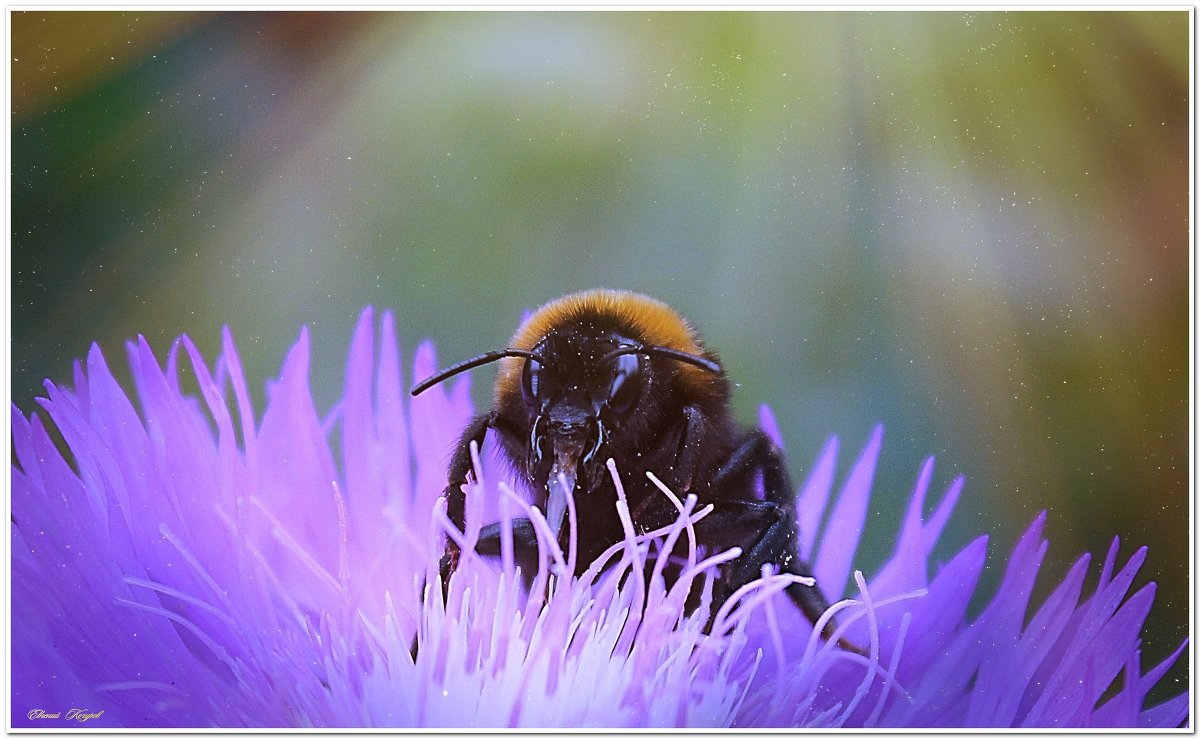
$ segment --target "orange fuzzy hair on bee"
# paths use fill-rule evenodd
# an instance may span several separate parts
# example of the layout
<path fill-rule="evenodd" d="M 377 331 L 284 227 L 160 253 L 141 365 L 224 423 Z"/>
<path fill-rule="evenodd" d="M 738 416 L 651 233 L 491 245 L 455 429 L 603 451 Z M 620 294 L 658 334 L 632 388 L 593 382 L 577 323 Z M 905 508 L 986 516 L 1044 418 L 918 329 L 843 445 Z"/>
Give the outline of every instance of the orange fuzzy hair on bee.
<path fill-rule="evenodd" d="M 657 346 L 708 357 L 716 362 L 716 357 L 702 346 L 694 328 L 683 316 L 662 301 L 631 291 L 598 288 L 563 296 L 542 306 L 518 327 L 508 346 L 513 349 L 529 351 L 554 328 L 593 316 L 609 317 L 619 324 L 627 327 L 632 337 L 649 346 Z M 496 384 L 496 395 L 517 391 L 523 359 L 506 358 L 501 361 Z M 711 384 L 712 374 L 692 365 L 679 363 L 680 377 L 684 383 L 702 392 Z"/>

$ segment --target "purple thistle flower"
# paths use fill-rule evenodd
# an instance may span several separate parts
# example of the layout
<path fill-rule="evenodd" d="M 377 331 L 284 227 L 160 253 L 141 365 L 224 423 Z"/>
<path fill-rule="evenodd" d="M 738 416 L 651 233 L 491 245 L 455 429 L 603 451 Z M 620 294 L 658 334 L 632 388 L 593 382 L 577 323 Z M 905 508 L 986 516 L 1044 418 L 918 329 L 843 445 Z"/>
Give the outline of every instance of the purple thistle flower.
<path fill-rule="evenodd" d="M 868 657 L 824 643 L 780 590 L 797 578 L 768 572 L 724 603 L 706 634 L 707 607 L 684 613 L 687 588 L 705 587 L 713 565 L 738 552 L 701 552 L 693 545 L 681 579 L 670 588 L 643 567 L 654 545 L 691 541 L 691 525 L 707 510 L 662 488 L 681 513 L 675 525 L 618 543 L 579 580 L 570 576 L 576 554 L 546 537 L 532 588 L 525 591 L 508 547 L 497 560 L 469 554 L 482 522 L 528 516 L 539 528 L 545 519 L 514 492 L 501 464 L 483 453 L 469 497 L 467 531 L 452 530 L 439 499 L 448 451 L 472 412 L 466 380 L 406 399 L 391 314 L 383 314 L 377 355 L 372 311 L 360 319 L 350 348 L 343 399 L 322 418 L 307 387 L 309 345 L 306 331 L 288 354 L 260 419 L 255 413 L 231 334 L 224 332 L 222 355 L 211 369 L 185 336 L 173 344 L 163 367 L 142 338 L 127 347 L 137 392 L 133 402 L 114 380 L 98 347 L 75 367 L 73 392 L 50 383 L 40 404 L 70 450 L 70 462 L 60 454 L 40 415 L 12 411 L 12 713 L 15 726 L 200 727 L 752 727 L 1180 726 L 1189 720 L 1189 692 L 1148 708 L 1144 697 L 1185 648 L 1147 671 L 1140 664 L 1138 635 L 1153 600 L 1154 584 L 1127 595 L 1146 550 L 1122 560 L 1114 540 L 1092 594 L 1081 595 L 1089 558 L 1081 557 L 1044 603 L 1028 602 L 1046 547 L 1039 515 L 1015 547 L 995 596 L 975 619 L 965 613 L 984 565 L 986 537 L 978 538 L 934 572 L 928 560 L 963 485 L 956 479 L 927 519 L 923 514 L 934 463 L 923 464 L 891 558 L 870 581 L 851 569 L 883 434 L 877 428 L 831 504 L 838 442 L 827 442 L 799 496 L 800 541 L 825 594 L 853 593 L 826 613 Z M 446 530 L 466 552 L 443 601 L 435 567 Z M 418 349 L 412 374 L 426 377 L 435 367 L 430 346 Z M 779 441 L 775 420 L 764 409 L 761 425 Z M 581 526 L 569 508 L 567 526 Z"/>

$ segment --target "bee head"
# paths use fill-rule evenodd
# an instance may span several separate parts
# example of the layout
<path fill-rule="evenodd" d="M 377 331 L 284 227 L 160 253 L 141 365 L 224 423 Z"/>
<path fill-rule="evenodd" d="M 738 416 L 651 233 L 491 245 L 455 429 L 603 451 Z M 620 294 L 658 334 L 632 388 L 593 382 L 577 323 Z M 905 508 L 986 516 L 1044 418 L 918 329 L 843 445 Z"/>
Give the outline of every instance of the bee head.
<path fill-rule="evenodd" d="M 594 490 L 604 478 L 606 459 L 637 453 L 667 413 L 693 403 L 724 403 L 728 393 L 724 372 L 715 355 L 703 348 L 691 326 L 682 316 L 658 300 L 626 291 L 590 290 L 547 303 L 522 323 L 506 349 L 484 354 L 444 370 L 414 387 L 414 394 L 454 374 L 488 362 L 501 361 L 494 391 L 495 410 L 506 423 L 527 438 L 526 472 L 534 486 L 541 489 L 559 471 L 583 482 L 585 490 Z"/>

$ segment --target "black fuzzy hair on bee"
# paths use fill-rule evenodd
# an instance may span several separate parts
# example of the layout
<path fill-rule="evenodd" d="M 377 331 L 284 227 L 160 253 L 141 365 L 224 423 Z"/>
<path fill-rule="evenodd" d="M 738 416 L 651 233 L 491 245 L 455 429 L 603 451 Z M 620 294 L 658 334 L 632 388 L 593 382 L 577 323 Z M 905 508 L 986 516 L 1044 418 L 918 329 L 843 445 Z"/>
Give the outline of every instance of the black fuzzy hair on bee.
<path fill-rule="evenodd" d="M 577 575 L 625 534 L 616 506 L 617 496 L 605 464 L 611 458 L 619 469 L 634 526 L 641 533 L 673 523 L 678 512 L 649 479 L 650 472 L 678 493 L 695 493 L 701 506 L 711 503 L 714 511 L 694 525 L 698 544 L 712 552 L 741 547 L 741 556 L 720 566 L 710 609 L 713 614 L 736 589 L 760 576 L 763 565 L 770 563 L 783 572 L 810 577 L 809 566 L 798 557 L 795 495 L 781 450 L 760 430 L 742 427 L 729 411 L 730 386 L 717 354 L 705 347 L 691 323 L 663 302 L 633 292 L 598 289 L 567 295 L 541 307 L 522 322 L 505 348 L 459 362 L 414 385 L 413 396 L 458 373 L 492 362 L 499 362 L 492 409 L 474 418 L 463 431 L 450 462 L 445 496 L 448 517 L 461 530 L 465 524 L 465 483 L 472 464 L 470 449 L 491 435 L 506 460 L 542 510 L 565 551 L 569 532 L 561 525 L 566 496 L 572 496 L 577 518 Z M 536 570 L 537 540 L 529 519 L 517 519 L 511 530 L 517 558 L 527 576 Z M 829 606 L 818 588 L 794 584 L 785 591 L 813 623 Z M 476 550 L 485 555 L 499 554 L 499 524 L 482 528 Z M 461 554 L 450 539 L 440 565 L 444 588 Z M 822 635 L 830 639 L 835 624 L 829 620 Z M 700 593 L 692 593 L 688 607 L 696 607 Z M 842 647 L 860 652 L 854 645 L 839 640 Z"/>

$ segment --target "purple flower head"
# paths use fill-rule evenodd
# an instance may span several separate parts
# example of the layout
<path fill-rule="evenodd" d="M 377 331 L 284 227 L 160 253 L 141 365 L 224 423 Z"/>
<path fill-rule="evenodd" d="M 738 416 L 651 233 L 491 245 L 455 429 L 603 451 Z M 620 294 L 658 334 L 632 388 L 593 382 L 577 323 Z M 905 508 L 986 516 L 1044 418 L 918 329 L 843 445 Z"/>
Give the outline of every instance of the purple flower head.
<path fill-rule="evenodd" d="M 450 526 L 440 497 L 448 452 L 472 412 L 466 379 L 410 400 L 405 396 L 391 314 L 384 313 L 377 343 L 370 309 L 360 319 L 350 348 L 343 399 L 322 417 L 308 388 L 309 341 L 302 331 L 257 417 L 231 335 L 225 331 L 221 357 L 210 367 L 186 336 L 174 343 L 162 364 L 143 339 L 127 347 L 137 393 L 129 397 L 114 379 L 98 346 L 74 370 L 73 391 L 49 383 L 40 404 L 70 453 L 63 456 L 40 415 L 12 411 L 12 722 L 21 727 L 647 727 L 1176 727 L 1189 721 L 1189 692 L 1149 707 L 1145 696 L 1184 649 L 1149 670 L 1140 664 L 1138 635 L 1153 600 L 1153 584 L 1128 593 L 1146 550 L 1122 557 L 1114 540 L 1092 593 L 1082 593 L 1090 559 L 1082 556 L 1043 603 L 1029 602 L 1046 545 L 1039 515 L 1009 556 L 998 591 L 974 618 L 966 610 L 986 561 L 983 536 L 937 568 L 928 559 L 963 486 L 957 479 L 926 516 L 932 459 L 922 466 L 890 560 L 870 579 L 851 569 L 883 434 L 877 428 L 834 497 L 837 439 L 827 442 L 799 496 L 798 517 L 803 551 L 826 595 L 848 594 L 825 614 L 866 656 L 826 643 L 780 591 L 797 577 L 768 572 L 723 603 L 707 631 L 708 601 L 692 613 L 683 607 L 689 587 L 708 592 L 713 567 L 740 552 L 707 552 L 695 546 L 693 525 L 708 509 L 659 486 L 680 513 L 674 525 L 638 536 L 619 500 L 627 535 L 577 580 L 574 546 L 559 550 L 539 510 L 532 508 L 486 449 L 477 455 L 464 532 Z M 505 539 L 497 559 L 471 553 L 482 523 L 529 517 L 544 544 L 528 590 Z M 679 542 L 689 554 L 679 581 L 667 586 L 651 552 Z M 436 565 L 445 534 L 458 539 L 464 554 L 443 598 Z M 433 350 L 418 349 L 412 376 L 434 372 Z M 762 427 L 781 443 L 773 418 L 763 410 Z M 581 526 L 569 505 L 565 526 Z"/>

